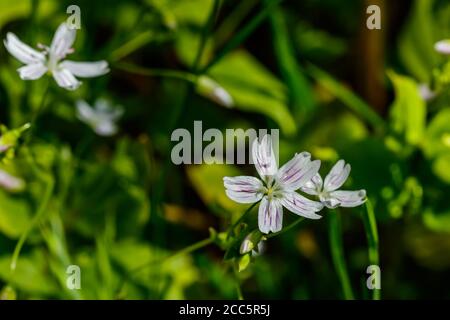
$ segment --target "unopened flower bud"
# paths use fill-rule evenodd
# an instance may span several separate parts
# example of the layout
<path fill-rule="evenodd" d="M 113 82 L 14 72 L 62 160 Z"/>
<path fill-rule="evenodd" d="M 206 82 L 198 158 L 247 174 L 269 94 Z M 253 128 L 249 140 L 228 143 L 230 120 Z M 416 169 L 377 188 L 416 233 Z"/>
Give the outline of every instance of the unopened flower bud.
<path fill-rule="evenodd" d="M 233 98 L 231 96 L 227 91 L 214 80 L 207 76 L 199 76 L 197 84 L 197 92 L 202 95 L 225 107 L 232 107 L 234 104 Z"/>

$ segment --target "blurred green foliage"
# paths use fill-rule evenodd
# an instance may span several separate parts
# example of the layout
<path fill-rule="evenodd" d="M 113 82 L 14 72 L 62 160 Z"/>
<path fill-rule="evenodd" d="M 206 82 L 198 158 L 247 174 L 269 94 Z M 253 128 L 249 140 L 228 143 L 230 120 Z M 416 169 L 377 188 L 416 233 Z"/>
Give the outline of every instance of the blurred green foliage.
<path fill-rule="evenodd" d="M 383 89 L 390 99 L 384 111 L 377 110 L 358 88 L 362 78 L 373 82 L 378 75 L 368 74 L 353 61 L 361 61 L 358 43 L 365 27 L 364 1 L 311 0 L 297 1 L 220 0 L 218 13 L 210 19 L 215 0 L 151 0 L 111 1 L 1 0 L 0 5 L 1 38 L 12 31 L 28 44 L 49 43 L 57 26 L 67 17 L 66 8 L 73 3 L 81 7 L 82 27 L 78 32 L 73 60 L 107 59 L 112 71 L 102 78 L 86 79 L 76 92 L 64 91 L 51 81 L 44 108 L 29 132 L 23 132 L 15 148 L 15 157 L 1 163 L 0 168 L 26 181 L 26 189 L 13 193 L 0 188 L 0 289 L 0 299 L 132 299 L 237 298 L 236 284 L 240 284 L 244 298 L 345 298 L 333 263 L 329 237 L 342 240 L 350 284 L 356 298 L 371 298 L 365 286 L 369 261 L 361 208 L 327 212 L 323 215 L 339 215 L 341 234 L 330 233 L 325 220 L 306 221 L 283 235 L 265 241 L 265 248 L 258 256 L 239 256 L 238 249 L 247 232 L 257 225 L 253 213 L 233 245 L 231 257 L 238 257 L 241 270 L 238 274 L 219 246 L 213 246 L 175 256 L 177 251 L 209 236 L 211 227 L 220 234 L 247 209 L 226 198 L 222 177 L 254 173 L 252 166 L 204 165 L 175 166 L 170 163 L 171 133 L 177 127 L 193 130 L 193 120 L 203 120 L 203 128 L 280 128 L 280 164 L 291 158 L 295 152 L 306 150 L 321 160 L 324 173 L 341 157 L 352 165 L 351 178 L 344 187 L 366 189 L 378 223 L 383 298 L 449 298 L 450 238 L 450 61 L 433 50 L 434 43 L 450 36 L 450 3 L 438 0 L 384 1 L 386 22 L 381 31 L 385 42 L 374 44 L 383 48 Z M 0 54 L 0 122 L 12 130 L 30 122 L 42 102 L 47 80 L 21 81 L 16 71 L 20 64 L 2 47 Z M 108 138 L 99 137 L 76 118 L 75 101 L 80 98 L 92 103 L 101 96 L 125 107 L 119 135 Z M 219 105 L 208 92 L 193 89 L 198 75 L 208 76 L 230 94 L 234 103 L 230 109 Z M 79 265 L 82 273 L 81 290 L 69 290 L 66 285 L 66 266 Z M 11 259 L 18 240 L 29 231 L 15 270 L 11 272 Z M 419 95 L 419 84 L 427 84 L 437 95 L 427 102 Z M 295 218 L 285 212 L 285 226 Z"/>

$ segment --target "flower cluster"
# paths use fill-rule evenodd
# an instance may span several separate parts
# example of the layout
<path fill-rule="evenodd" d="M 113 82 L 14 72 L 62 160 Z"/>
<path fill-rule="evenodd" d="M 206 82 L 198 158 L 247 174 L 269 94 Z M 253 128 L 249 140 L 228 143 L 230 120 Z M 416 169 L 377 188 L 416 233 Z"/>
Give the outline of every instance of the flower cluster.
<path fill-rule="evenodd" d="M 259 141 L 255 140 L 252 147 L 253 162 L 260 178 L 249 176 L 225 177 L 224 181 L 225 191 L 228 197 L 236 202 L 246 204 L 260 202 L 258 213 L 258 226 L 261 233 L 277 232 L 281 231 L 283 218 L 283 207 L 300 216 L 311 219 L 320 219 L 321 215 L 316 214 L 325 206 L 329 208 L 358 206 L 365 202 L 366 196 L 365 190 L 351 191 L 338 190 L 346 181 L 350 173 L 351 167 L 342 160 L 338 161 L 323 181 L 319 173 L 320 165 L 320 160 L 311 160 L 311 155 L 307 152 L 298 153 L 288 162 L 278 169 L 270 135 L 266 135 Z M 297 192 L 299 190 L 317 197 L 319 201 L 310 200 Z"/>

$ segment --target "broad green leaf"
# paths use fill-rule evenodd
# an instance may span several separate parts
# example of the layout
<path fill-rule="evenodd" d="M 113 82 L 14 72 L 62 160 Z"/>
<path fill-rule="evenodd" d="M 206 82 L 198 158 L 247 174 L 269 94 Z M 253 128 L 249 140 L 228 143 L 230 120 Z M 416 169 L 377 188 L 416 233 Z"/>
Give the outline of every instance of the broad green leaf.
<path fill-rule="evenodd" d="M 296 124 L 287 107 L 287 92 L 285 87 L 282 83 L 251 55 L 243 50 L 229 54 L 211 68 L 207 73 L 217 82 L 231 95 L 235 103 L 235 107 L 240 110 L 259 113 L 267 116 L 275 121 L 286 135 L 293 135 L 296 131 Z"/>
<path fill-rule="evenodd" d="M 391 113 L 392 127 L 395 132 L 403 137 L 406 142 L 411 145 L 419 145 L 422 141 L 424 135 L 426 118 L 426 105 L 423 99 L 420 97 L 417 83 L 412 79 L 408 77 L 399 75 L 393 72 L 389 72 L 388 74 L 394 86 L 395 92 L 395 99 L 391 108 Z"/>
<path fill-rule="evenodd" d="M 19 259 L 16 269 L 12 277 L 10 269 L 11 255 L 4 255 L 0 257 L 0 277 L 4 282 L 9 282 L 17 289 L 25 292 L 29 294 L 37 294 L 41 296 L 52 296 L 59 293 L 60 289 L 56 282 L 51 276 L 48 269 L 47 260 L 48 258 L 43 251 L 35 250 L 28 254 L 22 253 Z"/>
<path fill-rule="evenodd" d="M 443 153 L 450 153 L 450 108 L 445 108 L 438 112 L 433 118 L 426 129 L 425 140 L 423 147 L 425 153 L 427 157 L 431 158 Z"/>
<path fill-rule="evenodd" d="M 193 165 L 187 167 L 187 175 L 193 187 L 206 205 L 211 206 L 218 206 L 230 211 L 235 211 L 242 210 L 243 206 L 236 203 L 228 198 L 225 193 L 225 189 L 223 183 L 223 178 L 226 176 L 236 176 L 241 175 L 240 171 L 236 168 L 230 165 L 224 165 L 214 164 L 212 165 Z"/>
<path fill-rule="evenodd" d="M 438 176 L 440 179 L 448 184 L 450 184 L 450 152 L 439 156 L 434 160 L 432 165 L 432 169 L 436 176 Z"/>
<path fill-rule="evenodd" d="M 30 209 L 26 200 L 16 195 L 9 194 L 2 190 L 0 190 L 0 232 L 9 237 L 13 238 L 17 238 L 25 231 L 29 224 L 30 220 Z"/>

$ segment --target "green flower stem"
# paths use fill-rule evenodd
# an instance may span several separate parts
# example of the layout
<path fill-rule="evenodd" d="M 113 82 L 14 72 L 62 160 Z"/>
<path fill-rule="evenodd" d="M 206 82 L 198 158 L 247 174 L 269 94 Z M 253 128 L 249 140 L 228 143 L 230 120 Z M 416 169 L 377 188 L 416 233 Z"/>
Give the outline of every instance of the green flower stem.
<path fill-rule="evenodd" d="M 348 273 L 343 249 L 342 238 L 342 232 L 341 227 L 340 216 L 337 211 L 331 212 L 328 218 L 329 224 L 329 228 L 330 244 L 333 263 L 341 284 L 344 298 L 347 300 L 353 300 L 354 296 L 349 277 Z"/>
<path fill-rule="evenodd" d="M 268 239 L 282 234 L 292 229 L 298 225 L 306 219 L 302 217 L 300 217 L 292 223 L 278 232 L 269 234 L 266 236 L 264 237 Z"/>
<path fill-rule="evenodd" d="M 235 282 L 237 298 L 239 300 L 244 300 L 244 299 L 240 283 L 239 277 L 239 273 L 237 269 L 236 265 L 233 265 L 232 270 L 233 268 L 233 274 Z"/>
<path fill-rule="evenodd" d="M 186 81 L 195 84 L 197 81 L 197 76 L 191 73 L 177 70 L 159 69 L 154 69 L 146 68 L 132 64 L 128 63 L 114 63 L 113 66 L 118 69 L 131 73 L 144 76 L 159 77 L 164 77 L 178 79 Z"/>
<path fill-rule="evenodd" d="M 110 61 L 118 61 L 152 41 L 156 36 L 154 31 L 148 30 L 139 34 L 132 39 L 126 42 L 118 48 L 112 51 L 110 57 Z"/>
<path fill-rule="evenodd" d="M 48 77 L 47 76 L 44 92 L 42 96 L 41 100 L 37 108 L 33 113 L 31 117 L 30 125 L 30 129 L 28 134 L 25 138 L 25 144 L 29 144 L 28 143 L 33 135 L 35 124 L 39 116 L 43 111 L 45 108 L 45 106 L 48 94 L 50 90 L 50 81 Z"/>
<path fill-rule="evenodd" d="M 255 202 L 247 209 L 246 210 L 235 222 L 231 225 L 227 234 L 227 239 L 230 237 L 233 231 L 245 218 L 250 212 L 259 202 Z"/>
<path fill-rule="evenodd" d="M 37 226 L 45 212 L 48 205 L 50 199 L 53 193 L 55 184 L 54 180 L 52 176 L 42 171 L 35 163 L 33 158 L 32 158 L 28 149 L 24 147 L 24 151 L 26 152 L 27 159 L 36 175 L 44 181 L 46 182 L 46 187 L 40 204 L 37 211 L 30 224 L 23 234 L 21 236 L 14 250 L 13 255 L 11 261 L 10 267 L 11 273 L 15 271 L 20 252 L 30 232 Z"/>
<path fill-rule="evenodd" d="M 368 251 L 369 261 L 371 265 L 379 265 L 379 258 L 378 235 L 376 219 L 373 206 L 368 198 L 365 204 L 366 209 L 362 214 L 363 221 L 366 234 L 368 242 Z M 379 300 L 381 297 L 381 290 L 377 289 L 372 289 L 372 300 Z"/>

